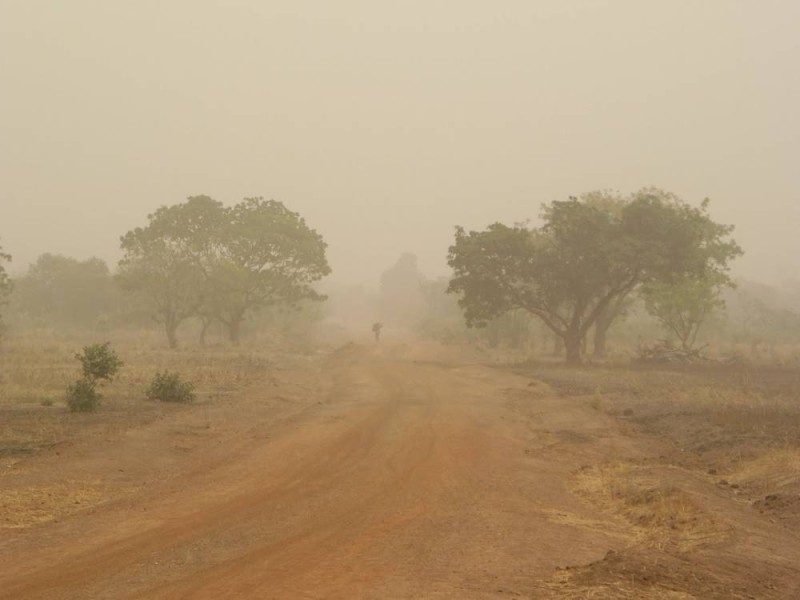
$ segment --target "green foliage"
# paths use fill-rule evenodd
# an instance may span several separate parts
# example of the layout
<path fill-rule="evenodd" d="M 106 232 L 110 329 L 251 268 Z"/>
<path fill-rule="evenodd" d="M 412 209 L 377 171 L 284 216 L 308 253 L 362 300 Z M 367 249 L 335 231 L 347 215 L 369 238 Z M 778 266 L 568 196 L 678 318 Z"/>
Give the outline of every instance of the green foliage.
<path fill-rule="evenodd" d="M 92 412 L 98 407 L 101 396 L 97 390 L 95 381 L 84 377 L 72 383 L 67 387 L 66 398 L 68 408 L 72 412 Z"/>
<path fill-rule="evenodd" d="M 102 380 L 111 381 L 123 364 L 116 352 L 110 346 L 110 342 L 106 342 L 101 344 L 95 344 L 83 347 L 83 353 L 75 354 L 75 358 L 80 361 L 84 378 L 90 381 L 96 382 Z"/>
<path fill-rule="evenodd" d="M 143 228 L 137 228 L 122 236 L 121 245 L 124 255 L 119 264 L 118 279 L 123 288 L 138 295 L 148 303 L 153 318 L 164 326 L 170 348 L 177 347 L 177 328 L 186 319 L 197 314 L 203 303 L 206 280 L 202 258 L 211 246 L 215 231 L 219 229 L 224 213 L 222 204 L 206 196 L 190 197 L 185 203 L 161 208 L 148 216 L 148 225 Z"/>
<path fill-rule="evenodd" d="M 240 324 L 249 312 L 277 304 L 294 305 L 302 301 L 318 301 L 326 299 L 314 290 L 312 284 L 331 272 L 325 254 L 327 245 L 316 231 L 308 227 L 300 215 L 287 209 L 281 202 L 259 198 L 247 198 L 226 211 L 225 225 L 219 233 L 218 242 L 209 270 L 207 303 L 215 316 L 227 326 L 231 341 L 238 342 Z"/>
<path fill-rule="evenodd" d="M 216 318 L 227 326 L 231 340 L 238 342 L 241 323 L 251 311 L 281 303 L 291 305 L 304 300 L 324 300 L 310 285 L 330 272 L 325 255 L 326 245 L 319 234 L 307 226 L 302 218 L 277 201 L 249 197 L 229 209 L 207 196 L 196 196 L 179 205 L 161 208 L 149 217 L 148 227 L 135 229 L 120 239 L 125 256 L 120 263 L 120 280 L 124 287 L 147 297 L 157 320 L 164 324 L 170 346 L 177 346 L 176 331 L 182 321 L 193 316 L 201 317 L 206 323 Z"/>
<path fill-rule="evenodd" d="M 149 387 L 146 392 L 146 397 L 150 400 L 155 401 L 179 403 L 190 403 L 195 400 L 194 385 L 190 382 L 182 381 L 178 373 L 172 373 L 166 371 L 157 373 L 153 378 Z"/>
<path fill-rule="evenodd" d="M 565 342 L 568 362 L 580 363 L 582 341 L 599 317 L 618 299 L 631 293 L 641 285 L 652 282 L 670 282 L 689 276 L 701 277 L 712 276 L 726 277 L 727 263 L 742 251 L 729 237 L 732 227 L 715 223 L 709 216 L 707 200 L 698 208 L 689 206 L 670 194 L 656 189 L 644 189 L 620 203 L 605 204 L 587 197 L 552 202 L 543 207 L 541 227 L 532 229 L 519 225 L 511 227 L 498 223 L 489 226 L 486 230 L 466 232 L 463 228 L 456 228 L 455 243 L 451 246 L 448 261 L 454 272 L 448 290 L 461 296 L 459 301 L 469 325 L 484 325 L 493 318 L 514 309 L 523 309 L 539 318 Z"/>
<path fill-rule="evenodd" d="M 106 263 L 96 257 L 83 261 L 59 255 L 43 254 L 30 266 L 26 275 L 16 280 L 11 309 L 15 315 L 36 323 L 55 324 L 61 326 L 68 324 L 84 327 L 96 325 L 100 317 L 107 317 L 119 304 L 118 292 Z"/>
<path fill-rule="evenodd" d="M 721 289 L 730 283 L 728 279 L 720 274 L 711 273 L 706 275 L 686 277 L 676 281 L 667 282 L 655 281 L 645 284 L 641 289 L 647 311 L 658 320 L 667 331 L 676 336 L 683 350 L 687 351 L 693 349 L 701 327 L 711 313 L 725 305 L 720 296 Z"/>
<path fill-rule="evenodd" d="M 66 396 L 68 406 L 71 412 L 92 412 L 99 406 L 101 395 L 97 388 L 102 381 L 111 381 L 123 364 L 114 350 L 110 346 L 110 342 L 105 343 L 85 346 L 82 353 L 76 353 L 75 358 L 81 363 L 82 371 L 82 377 L 68 386 Z"/>
<path fill-rule="evenodd" d="M 481 337 L 492 347 L 505 346 L 516 349 L 530 348 L 538 332 L 533 318 L 528 312 L 521 309 L 514 309 L 496 317 L 489 321 L 481 331 Z"/>

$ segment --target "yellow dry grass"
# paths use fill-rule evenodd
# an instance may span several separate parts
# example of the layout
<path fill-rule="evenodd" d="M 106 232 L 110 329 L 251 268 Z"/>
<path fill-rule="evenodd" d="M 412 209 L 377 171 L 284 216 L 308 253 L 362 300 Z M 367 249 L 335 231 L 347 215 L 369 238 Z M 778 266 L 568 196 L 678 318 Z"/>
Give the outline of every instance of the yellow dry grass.
<path fill-rule="evenodd" d="M 800 448 L 786 447 L 763 452 L 754 458 L 748 460 L 744 460 L 737 464 L 729 479 L 733 483 L 754 488 L 757 493 L 765 493 L 771 489 L 779 488 L 796 484 L 800 479 Z"/>
<path fill-rule="evenodd" d="M 696 546 L 721 539 L 725 534 L 727 528 L 709 514 L 670 478 L 661 476 L 649 467 L 620 462 L 582 469 L 574 479 L 574 490 L 592 503 L 626 519 L 639 541 L 660 549 L 671 547 L 684 551 Z"/>
<path fill-rule="evenodd" d="M 52 521 L 70 514 L 95 506 L 103 501 L 104 495 L 99 482 L 65 480 L 60 482 L 43 485 L 12 489 L 0 489 L 0 528 L 23 528 L 42 523 Z"/>
<path fill-rule="evenodd" d="M 207 348 L 191 347 L 172 351 L 164 348 L 158 337 L 149 334 L 133 335 L 109 336 L 113 347 L 125 363 L 116 380 L 104 388 L 104 395 L 111 400 L 141 399 L 144 390 L 155 372 L 161 370 L 177 371 L 196 385 L 202 394 L 223 394 L 234 390 L 268 368 L 271 362 L 271 350 L 261 347 L 245 347 L 219 346 Z M 79 365 L 74 356 L 85 345 L 108 338 L 51 338 L 39 332 L 5 341 L 0 350 L 0 406 L 6 405 L 62 403 L 66 385 L 79 375 Z"/>

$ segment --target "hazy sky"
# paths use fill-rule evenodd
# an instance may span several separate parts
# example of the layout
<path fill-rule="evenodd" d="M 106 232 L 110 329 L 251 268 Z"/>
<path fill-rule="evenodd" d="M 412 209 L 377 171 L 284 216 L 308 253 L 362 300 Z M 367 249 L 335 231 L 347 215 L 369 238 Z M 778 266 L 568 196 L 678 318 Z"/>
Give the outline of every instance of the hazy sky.
<path fill-rule="evenodd" d="M 747 251 L 739 271 L 764 280 L 795 274 L 800 266 L 800 6 L 798 0 L 440 1 L 159 1 L 0 0 L 0 244 L 14 255 L 17 270 L 44 251 L 117 260 L 118 235 L 144 222 L 147 212 L 202 192 L 228 203 L 253 194 L 282 200 L 325 236 L 335 275 L 346 282 L 372 280 L 404 250 L 419 254 L 421 267 L 430 274 L 445 273 L 444 257 L 455 223 L 471 227 L 537 216 L 539 203 L 603 187 L 628 192 L 647 184 L 666 188 L 695 203 L 709 195 L 716 218 L 737 224 L 737 238 Z"/>

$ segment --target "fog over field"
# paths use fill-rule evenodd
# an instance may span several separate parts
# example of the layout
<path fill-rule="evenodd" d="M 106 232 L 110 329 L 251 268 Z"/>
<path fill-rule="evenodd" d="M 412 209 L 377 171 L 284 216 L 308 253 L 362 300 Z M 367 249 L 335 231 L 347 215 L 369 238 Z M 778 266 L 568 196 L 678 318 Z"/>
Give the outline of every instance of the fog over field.
<path fill-rule="evenodd" d="M 118 238 L 160 205 L 176 203 L 191 195 L 207 194 L 229 205 L 254 194 L 279 200 L 300 213 L 327 239 L 334 282 L 371 282 L 405 250 L 418 254 L 422 272 L 443 276 L 454 224 L 477 229 L 497 220 L 509 223 L 537 217 L 540 203 L 606 187 L 628 193 L 647 185 L 662 186 L 694 204 L 709 195 L 714 219 L 737 226 L 736 239 L 747 252 L 734 268 L 738 275 L 766 281 L 795 277 L 800 261 L 798 169 L 800 150 L 799 3 L 793 1 L 735 2 L 725 0 L 653 2 L 626 1 L 384 2 L 203 2 L 1 1 L 0 6 L 0 234 L 3 248 L 14 255 L 13 274 L 47 250 L 81 258 L 96 255 L 114 264 L 120 256 Z"/>

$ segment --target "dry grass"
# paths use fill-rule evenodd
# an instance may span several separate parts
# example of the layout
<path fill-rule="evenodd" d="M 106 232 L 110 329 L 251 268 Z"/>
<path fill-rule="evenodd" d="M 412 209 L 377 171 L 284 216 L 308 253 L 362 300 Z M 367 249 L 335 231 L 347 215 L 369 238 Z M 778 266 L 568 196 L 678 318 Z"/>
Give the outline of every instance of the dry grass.
<path fill-rule="evenodd" d="M 180 410 L 180 408 L 159 406 L 145 399 L 145 391 L 155 373 L 166 369 L 180 373 L 182 377 L 195 384 L 199 403 L 223 401 L 257 379 L 268 375 L 272 367 L 271 350 L 264 348 L 219 346 L 206 349 L 193 348 L 171 351 L 164 349 L 159 338 L 145 334 L 137 336 L 117 334 L 108 337 L 125 364 L 116 379 L 102 389 L 103 398 L 97 413 L 83 415 L 71 414 L 66 410 L 64 394 L 67 384 L 78 376 L 79 366 L 73 355 L 84 345 L 99 340 L 86 338 L 65 339 L 39 333 L 5 341 L 0 350 L 0 475 L 24 458 L 41 450 L 78 437 L 118 432 L 153 419 L 166 410 Z"/>
<path fill-rule="evenodd" d="M 546 382 L 565 397 L 581 398 L 591 407 L 626 420 L 644 432 L 671 440 L 684 455 L 685 463 L 701 457 L 709 468 L 726 469 L 731 464 L 754 458 L 767 450 L 800 447 L 800 404 L 797 399 L 800 388 L 800 369 L 719 367 L 674 370 L 589 367 L 584 369 L 571 369 L 553 365 L 532 365 L 524 368 L 524 372 Z"/>
<path fill-rule="evenodd" d="M 105 339 L 61 338 L 39 334 L 4 341 L 0 349 L 0 529 L 20 529 L 55 520 L 102 503 L 120 494 L 119 482 L 86 481 L 78 477 L 53 479 L 52 472 L 40 474 L 34 457 L 44 452 L 54 458 L 68 448 L 115 442 L 131 430 L 178 411 L 207 411 L 209 404 L 234 400 L 249 384 L 272 376 L 274 349 L 253 346 L 238 348 L 218 346 L 205 349 L 191 348 L 172 351 L 163 348 L 160 338 L 145 334 L 134 336 L 119 334 L 110 336 L 110 342 L 125 363 L 117 379 L 103 387 L 100 407 L 95 413 L 75 414 L 67 411 L 64 394 L 67 384 L 79 375 L 79 365 L 74 356 L 84 345 Z M 197 403 L 206 406 L 169 405 L 148 401 L 145 392 L 154 374 L 164 370 L 175 371 L 196 386 Z"/>
<path fill-rule="evenodd" d="M 599 505 L 607 511 L 624 517 L 633 527 L 640 542 L 661 550 L 673 549 L 685 551 L 697 546 L 721 540 L 725 535 L 727 528 L 706 511 L 680 486 L 680 482 L 669 474 L 660 473 L 652 468 L 626 463 L 616 463 L 583 469 L 577 474 L 574 484 L 575 491 L 595 505 Z"/>
<path fill-rule="evenodd" d="M 622 432 L 650 437 L 659 454 L 642 461 L 620 461 L 584 468 L 573 477 L 574 491 L 591 503 L 629 524 L 635 541 L 621 553 L 611 552 L 601 561 L 560 571 L 545 589 L 555 597 L 720 598 L 785 598 L 766 578 L 744 578 L 735 559 L 725 568 L 703 562 L 736 536 L 743 513 L 722 514 L 716 510 L 726 502 L 752 511 L 752 519 L 762 515 L 792 531 L 800 533 L 800 369 L 793 367 L 759 366 L 675 368 L 634 368 L 618 366 L 591 366 L 579 369 L 543 363 L 522 365 L 518 370 L 548 385 L 570 403 L 577 403 L 617 419 Z M 745 565 L 753 574 L 766 565 Z"/>
<path fill-rule="evenodd" d="M 118 336 L 110 341 L 125 363 L 118 377 L 105 391 L 105 396 L 117 400 L 141 397 L 141 393 L 155 372 L 166 369 L 181 372 L 207 394 L 221 394 L 234 390 L 244 382 L 251 380 L 254 373 L 263 373 L 270 364 L 270 353 L 262 348 L 237 348 L 222 346 L 206 349 L 192 348 L 174 351 L 163 349 L 157 338 Z M 43 400 L 51 400 L 56 404 L 62 402 L 65 387 L 78 373 L 78 364 L 73 355 L 84 345 L 97 340 L 87 339 L 50 339 L 35 335 L 8 341 L 0 348 L 0 405 L 41 404 Z"/>
<path fill-rule="evenodd" d="M 64 480 L 57 483 L 6 490 L 0 490 L 0 528 L 23 528 L 42 523 L 52 521 L 96 505 L 103 500 L 104 496 L 100 482 Z"/>

